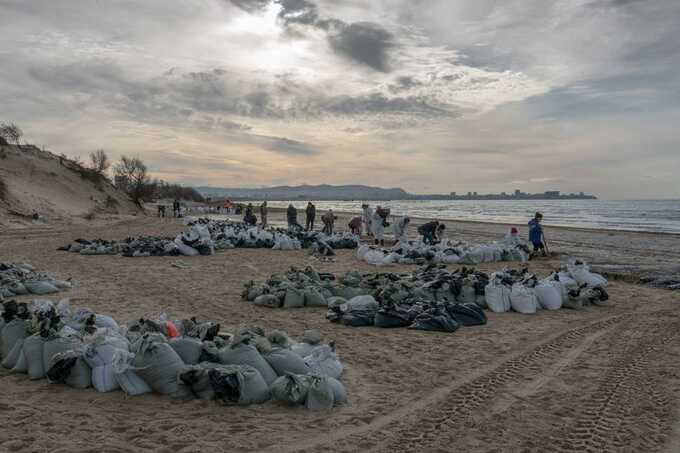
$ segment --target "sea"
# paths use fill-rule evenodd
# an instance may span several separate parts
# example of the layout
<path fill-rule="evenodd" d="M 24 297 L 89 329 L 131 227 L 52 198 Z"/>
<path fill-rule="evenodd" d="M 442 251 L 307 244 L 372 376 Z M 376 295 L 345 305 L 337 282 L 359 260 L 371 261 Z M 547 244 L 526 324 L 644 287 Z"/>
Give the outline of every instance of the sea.
<path fill-rule="evenodd" d="M 380 205 L 391 208 L 391 213 L 397 216 L 408 215 L 414 217 L 430 219 L 471 221 L 524 225 L 537 211 L 543 213 L 545 226 L 559 226 L 614 230 L 651 232 L 680 234 L 680 200 L 637 200 L 617 201 L 595 200 L 439 200 L 407 200 L 403 201 L 365 201 L 374 207 Z M 330 209 L 342 212 L 360 212 L 363 201 L 314 201 L 318 214 Z M 291 203 L 299 209 L 303 211 L 307 201 L 268 201 L 269 207 L 286 207 Z M 302 211 L 299 218 L 304 218 Z M 258 204 L 262 201 L 253 201 Z"/>

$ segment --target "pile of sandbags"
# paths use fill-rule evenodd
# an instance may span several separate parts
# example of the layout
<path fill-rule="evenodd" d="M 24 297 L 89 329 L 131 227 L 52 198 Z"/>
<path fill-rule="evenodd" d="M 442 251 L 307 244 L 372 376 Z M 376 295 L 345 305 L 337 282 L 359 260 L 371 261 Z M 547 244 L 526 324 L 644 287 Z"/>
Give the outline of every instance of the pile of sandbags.
<path fill-rule="evenodd" d="M 608 281 L 599 274 L 591 273 L 586 263 L 577 260 L 573 260 L 546 278 L 541 280 L 527 272 L 504 271 L 492 274 L 489 283 L 485 288 L 486 303 L 490 310 L 496 312 L 506 312 L 511 310 L 526 314 L 532 314 L 541 309 L 552 310 L 563 308 L 579 309 L 591 305 L 603 306 L 608 304 L 609 297 L 605 289 Z"/>
<path fill-rule="evenodd" d="M 319 331 L 306 331 L 300 342 L 293 341 L 284 332 L 272 331 L 267 334 L 257 326 L 241 327 L 230 333 L 221 331 L 219 323 L 190 319 L 170 321 L 165 315 L 137 319 L 122 326 L 111 317 L 85 309 L 71 310 L 67 301 L 35 300 L 30 305 L 11 301 L 3 304 L 0 325 L 0 357 L 2 366 L 14 373 L 26 374 L 32 379 L 47 378 L 49 382 L 81 389 L 92 387 L 99 392 L 122 391 L 131 396 L 153 392 L 179 399 L 197 398 L 235 405 L 260 404 L 273 399 L 289 404 L 299 404 L 315 410 L 325 410 L 346 402 L 345 388 L 340 381 L 343 369 L 333 342 L 325 343 Z M 291 376 L 298 383 L 294 388 L 287 382 Z"/>
<path fill-rule="evenodd" d="M 31 264 L 23 263 L 0 263 L 0 302 L 5 298 L 10 298 L 15 296 L 28 295 L 41 295 L 55 293 L 69 289 L 72 286 L 70 282 L 59 279 L 49 273 L 37 272 Z"/>
<path fill-rule="evenodd" d="M 242 294 L 243 299 L 259 306 L 275 308 L 327 307 L 329 299 L 338 292 L 333 290 L 336 286 L 333 281 L 336 277 L 331 274 L 321 274 L 309 265 L 303 271 L 293 267 L 283 276 L 273 275 L 265 282 L 257 284 L 253 281 L 247 283 Z"/>
<path fill-rule="evenodd" d="M 419 264 L 433 263 L 475 265 L 485 263 L 507 261 L 516 261 L 525 262 L 529 256 L 521 249 L 516 246 L 509 246 L 503 243 L 481 244 L 469 244 L 462 242 L 452 243 L 446 240 L 434 245 L 425 244 L 421 241 L 401 241 L 389 249 L 366 245 L 360 246 L 357 251 L 357 257 L 361 260 L 373 265 L 386 266 L 397 264 Z"/>

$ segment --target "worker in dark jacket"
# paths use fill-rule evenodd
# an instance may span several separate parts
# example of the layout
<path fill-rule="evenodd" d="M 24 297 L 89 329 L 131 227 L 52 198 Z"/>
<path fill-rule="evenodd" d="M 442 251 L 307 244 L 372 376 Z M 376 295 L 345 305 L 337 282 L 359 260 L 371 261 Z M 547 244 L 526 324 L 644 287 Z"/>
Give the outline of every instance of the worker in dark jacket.
<path fill-rule="evenodd" d="M 418 233 L 423 236 L 423 242 L 426 244 L 433 244 L 438 240 L 438 236 L 442 236 L 445 228 L 445 225 L 435 220 L 436 221 L 429 222 L 422 225 L 418 228 Z"/>
<path fill-rule="evenodd" d="M 309 202 L 306 208 L 306 230 L 311 232 L 314 228 L 314 223 L 315 219 L 316 209 L 315 205 L 310 202 Z"/>
<path fill-rule="evenodd" d="M 302 229 L 297 220 L 297 209 L 290 203 L 287 209 L 287 217 L 288 229 L 291 231 L 299 230 Z"/>

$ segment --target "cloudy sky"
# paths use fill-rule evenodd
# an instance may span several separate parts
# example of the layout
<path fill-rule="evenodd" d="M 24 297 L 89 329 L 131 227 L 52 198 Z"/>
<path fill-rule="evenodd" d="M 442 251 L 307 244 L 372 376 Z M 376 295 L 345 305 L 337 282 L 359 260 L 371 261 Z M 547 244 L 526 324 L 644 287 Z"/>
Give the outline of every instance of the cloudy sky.
<path fill-rule="evenodd" d="M 680 140 L 680 0 L 0 0 L 0 121 L 14 121 L 23 128 L 28 141 L 71 156 L 85 156 L 92 150 L 103 147 L 113 158 L 125 153 L 141 157 L 159 178 L 189 184 L 254 187 L 283 184 L 354 183 L 403 188 L 417 193 L 556 190 L 593 192 L 605 198 L 680 198 Z"/>

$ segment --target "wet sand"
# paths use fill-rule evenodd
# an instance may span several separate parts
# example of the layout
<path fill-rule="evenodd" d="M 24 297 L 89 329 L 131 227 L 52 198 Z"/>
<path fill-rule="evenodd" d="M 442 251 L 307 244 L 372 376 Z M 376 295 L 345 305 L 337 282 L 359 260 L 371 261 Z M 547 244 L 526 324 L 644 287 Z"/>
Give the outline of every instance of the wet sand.
<path fill-rule="evenodd" d="M 249 407 L 224 407 L 200 401 L 178 402 L 155 394 L 130 399 L 120 392 L 100 394 L 91 389 L 83 391 L 0 372 L 0 452 L 188 452 L 211 451 L 321 452 L 468 451 L 472 452 L 621 451 L 679 451 L 680 357 L 680 293 L 613 280 L 609 289 L 614 306 L 574 311 L 540 312 L 534 316 L 490 313 L 488 326 L 463 328 L 452 334 L 338 326 L 324 320 L 325 309 L 273 310 L 254 307 L 239 298 L 245 282 L 309 263 L 325 273 L 356 269 L 369 272 L 377 269 L 355 259 L 354 251 L 340 250 L 335 262 L 317 262 L 304 251 L 287 252 L 257 249 L 232 249 L 209 257 L 181 258 L 192 267 L 183 270 L 170 266 L 175 257 L 129 258 L 118 256 L 83 256 L 54 250 L 78 237 L 116 239 L 138 234 L 175 234 L 184 228 L 175 219 L 138 218 L 107 226 L 54 226 L 2 232 L 0 261 L 25 261 L 76 281 L 76 288 L 59 296 L 68 297 L 74 306 L 86 306 L 123 320 L 165 312 L 174 317 L 195 316 L 231 325 L 254 323 L 300 335 L 305 329 L 316 328 L 338 343 L 338 352 L 346 367 L 345 381 L 352 404 L 327 413 L 313 413 L 272 403 Z M 577 256 L 600 266 L 633 263 L 641 269 L 677 265 L 680 255 L 678 236 L 548 228 L 546 232 L 556 256 L 529 262 L 530 270 L 544 276 L 568 256 Z M 501 238 L 509 226 L 449 222 L 449 238 L 480 242 Z M 484 271 L 498 270 L 509 263 L 496 263 L 479 266 Z M 282 224 L 284 215 L 272 212 L 271 220 Z M 344 228 L 349 216 L 341 215 L 337 225 Z M 394 266 L 389 270 L 411 270 L 412 266 Z"/>

